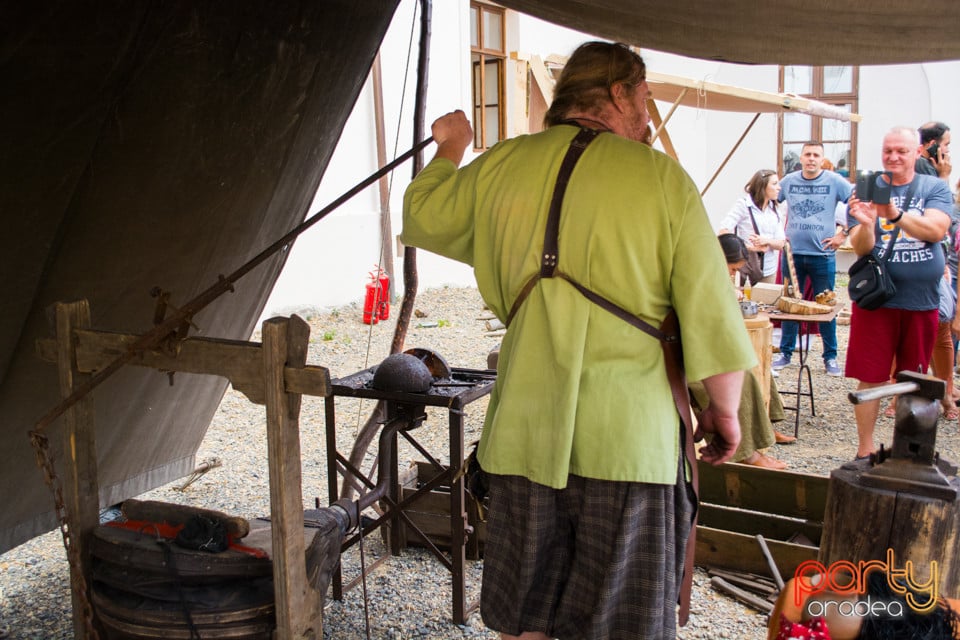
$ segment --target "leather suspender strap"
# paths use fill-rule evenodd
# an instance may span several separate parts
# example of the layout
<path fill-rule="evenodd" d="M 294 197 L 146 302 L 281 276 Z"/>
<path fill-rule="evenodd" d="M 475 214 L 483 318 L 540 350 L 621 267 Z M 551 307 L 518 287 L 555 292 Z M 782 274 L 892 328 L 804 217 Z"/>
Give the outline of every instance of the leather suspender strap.
<path fill-rule="evenodd" d="M 562 272 L 557 272 L 555 276 L 567 281 L 573 286 L 585 297 L 592 302 L 633 326 L 662 342 L 679 341 L 679 332 L 669 335 L 626 310 L 575 281 Z"/>
<path fill-rule="evenodd" d="M 559 224 L 562 204 L 567 186 L 574 167 L 589 144 L 596 138 L 600 131 L 582 128 L 571 142 L 560 168 L 556 182 L 547 219 L 544 238 L 540 277 L 548 278 L 552 277 L 557 264 L 558 256 L 558 246 Z"/>
<path fill-rule="evenodd" d="M 659 329 L 555 269 L 558 262 L 558 241 L 560 213 L 564 196 L 573 168 L 586 148 L 601 132 L 582 128 L 570 144 L 559 171 L 547 219 L 540 272 L 531 277 L 525 284 L 511 308 L 505 324 L 508 326 L 524 301 L 541 278 L 559 277 L 567 281 L 589 300 L 631 325 L 660 341 L 663 350 L 666 372 L 675 406 L 680 419 L 683 443 L 683 453 L 690 471 L 693 512 L 687 545 L 679 597 L 679 624 L 684 626 L 688 620 L 692 583 L 698 504 L 698 472 L 693 437 L 693 424 L 689 393 L 684 372 L 679 322 L 676 312 L 671 308 Z"/>
<path fill-rule="evenodd" d="M 689 615 L 695 554 L 697 524 L 699 509 L 699 488 L 698 465 L 693 436 L 694 430 L 689 391 L 683 366 L 682 345 L 679 339 L 680 332 L 679 321 L 676 311 L 672 308 L 659 327 L 665 336 L 677 336 L 674 340 L 661 340 L 667 376 L 670 385 L 672 397 L 680 419 L 680 427 L 682 431 L 683 453 L 690 471 L 690 483 L 687 488 L 692 492 L 693 511 L 690 524 L 690 531 L 686 545 L 683 572 L 680 586 L 678 620 L 680 626 L 686 625 Z"/>
<path fill-rule="evenodd" d="M 581 128 L 570 144 L 562 162 L 556 181 L 547 218 L 541 260 L 541 270 L 526 282 L 515 300 L 504 324 L 509 326 L 513 318 L 539 279 L 553 277 L 558 257 L 559 222 L 563 199 L 574 167 L 587 147 L 601 132 L 597 130 Z"/>

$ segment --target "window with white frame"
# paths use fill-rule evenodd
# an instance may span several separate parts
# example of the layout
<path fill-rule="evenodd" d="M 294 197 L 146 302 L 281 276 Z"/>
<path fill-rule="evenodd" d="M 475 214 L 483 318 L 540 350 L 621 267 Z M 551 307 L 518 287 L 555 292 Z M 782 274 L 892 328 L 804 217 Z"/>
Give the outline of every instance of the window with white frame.
<path fill-rule="evenodd" d="M 470 7 L 474 149 L 485 150 L 505 137 L 505 65 L 506 61 L 505 40 L 505 12 L 503 8 L 479 2 L 471 2 Z"/>
<path fill-rule="evenodd" d="M 799 169 L 799 158 L 803 142 L 816 139 L 824 144 L 824 158 L 829 160 L 834 170 L 848 178 L 855 174 L 857 159 L 856 149 L 857 137 L 856 128 L 852 122 L 792 112 L 780 115 L 778 138 L 780 150 L 780 171 L 782 175 Z M 808 97 L 832 105 L 849 112 L 856 112 L 858 107 L 859 66 L 829 66 L 819 67 L 797 66 L 783 66 L 780 70 L 780 91 Z"/>

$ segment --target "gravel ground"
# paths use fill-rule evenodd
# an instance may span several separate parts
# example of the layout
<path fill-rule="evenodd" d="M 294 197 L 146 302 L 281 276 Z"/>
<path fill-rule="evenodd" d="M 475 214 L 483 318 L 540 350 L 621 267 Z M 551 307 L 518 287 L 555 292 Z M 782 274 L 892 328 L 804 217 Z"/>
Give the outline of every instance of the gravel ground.
<path fill-rule="evenodd" d="M 138 497 L 204 506 L 251 518 L 270 513 L 264 410 L 230 388 L 226 394 L 197 455 L 197 463 L 215 456 L 224 463 L 182 491 L 177 490 L 181 480 Z M 371 638 L 422 639 L 495 638 L 474 613 L 462 627 L 451 622 L 450 574 L 424 550 L 410 549 L 400 557 L 390 558 L 367 579 L 367 604 Z M 38 537 L 0 556 L 0 623 L 0 638 L 45 639 L 72 638 L 68 572 L 58 531 Z M 821 364 L 819 339 L 812 341 L 810 356 L 817 415 L 811 416 L 808 404 L 803 404 L 797 444 L 775 446 L 767 453 L 787 462 L 791 471 L 825 475 L 854 456 L 856 443 L 852 409 L 846 394 L 854 388 L 853 380 L 826 377 Z M 499 336 L 486 330 L 482 302 L 474 288 L 442 288 L 421 292 L 415 306 L 418 311 L 406 338 L 406 347 L 425 347 L 441 353 L 452 366 L 486 368 L 486 355 L 499 341 Z M 371 327 L 361 323 L 361 308 L 355 304 L 328 311 L 303 311 L 312 328 L 308 363 L 329 367 L 332 377 L 341 377 L 375 364 L 388 353 L 395 319 Z M 680 638 L 765 638 L 765 616 L 711 590 L 706 573 L 698 569 L 690 624 L 680 632 Z M 305 507 L 311 507 L 316 496 L 327 505 L 323 401 L 305 397 L 300 415 Z M 324 622 L 324 637 L 348 640 L 365 638 L 364 600 L 360 588 L 355 588 L 340 603 L 328 598 Z M 369 414 L 372 404 L 339 398 L 337 405 L 339 451 L 349 451 L 357 430 Z M 446 413 L 433 413 L 415 435 L 442 460 L 447 442 Z M 945 457 L 958 461 L 957 422 L 941 423 L 938 447 Z M 465 425 L 465 442 L 478 439 L 486 402 L 483 398 L 469 405 Z M 479 597 L 481 562 L 467 562 L 468 601 Z M 385 554 L 379 534 L 365 539 L 364 553 L 367 563 Z M 346 577 L 358 575 L 359 551 L 356 546 L 342 556 Z M 877 436 L 889 443 L 893 419 L 880 417 Z M 423 457 L 408 447 L 400 449 L 400 464 Z M 849 326 L 839 326 L 838 331 L 843 359 Z M 779 382 L 796 379 L 797 365 L 782 371 Z M 781 428 L 784 433 L 792 430 L 792 411 Z M 838 281 L 837 290 L 845 294 L 845 283 Z"/>

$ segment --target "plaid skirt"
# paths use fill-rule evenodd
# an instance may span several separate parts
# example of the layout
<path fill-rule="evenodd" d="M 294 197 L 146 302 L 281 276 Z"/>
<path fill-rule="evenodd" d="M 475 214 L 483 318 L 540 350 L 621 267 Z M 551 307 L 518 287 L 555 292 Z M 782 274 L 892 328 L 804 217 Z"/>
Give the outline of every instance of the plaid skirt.
<path fill-rule="evenodd" d="M 676 486 L 594 480 L 570 475 L 566 489 L 558 490 L 530 482 L 523 477 L 490 475 L 490 502 L 481 594 L 481 617 L 489 628 L 512 635 L 534 630 L 562 640 L 622 640 L 674 638 L 676 633 L 676 608 L 686 545 L 694 509 L 693 497 L 684 479 L 680 462 Z"/>

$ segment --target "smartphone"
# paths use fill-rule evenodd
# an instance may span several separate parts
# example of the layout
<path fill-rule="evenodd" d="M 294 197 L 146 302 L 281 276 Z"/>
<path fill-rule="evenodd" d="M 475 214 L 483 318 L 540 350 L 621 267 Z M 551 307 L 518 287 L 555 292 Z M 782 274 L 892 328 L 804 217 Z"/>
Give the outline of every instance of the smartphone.
<path fill-rule="evenodd" d="M 927 153 L 929 154 L 931 161 L 935 164 L 937 164 L 939 160 L 938 155 L 939 143 L 935 141 L 927 148 Z"/>
<path fill-rule="evenodd" d="M 864 202 L 872 202 L 874 187 L 876 180 L 876 173 L 869 171 L 858 171 L 856 181 L 855 189 L 857 199 Z"/>

